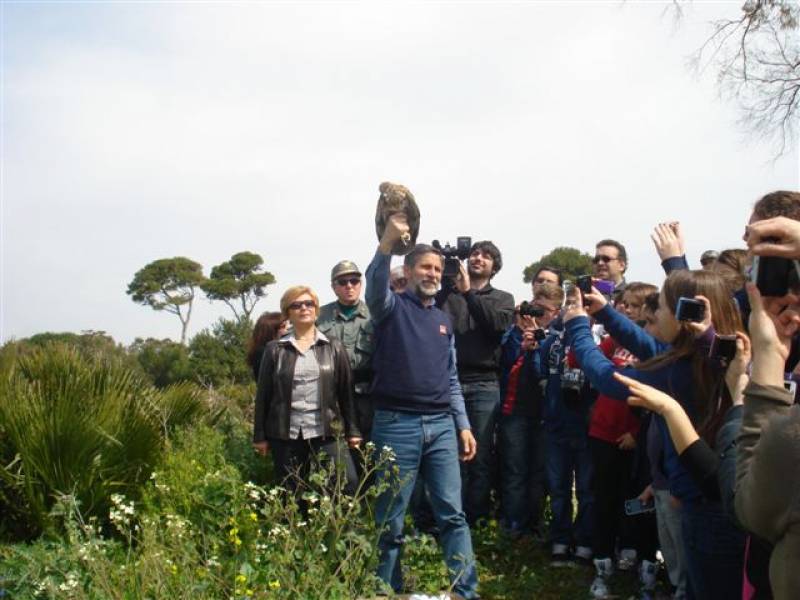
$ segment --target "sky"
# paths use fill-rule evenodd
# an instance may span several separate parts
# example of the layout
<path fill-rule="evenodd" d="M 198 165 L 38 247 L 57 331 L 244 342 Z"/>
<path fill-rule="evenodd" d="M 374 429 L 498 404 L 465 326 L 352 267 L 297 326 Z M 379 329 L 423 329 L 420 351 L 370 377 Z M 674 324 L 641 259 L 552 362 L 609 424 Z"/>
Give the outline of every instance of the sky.
<path fill-rule="evenodd" d="M 591 253 L 600 238 L 617 238 L 629 249 L 628 279 L 662 283 L 663 275 L 649 235 L 659 221 L 680 220 L 684 227 L 690 264 L 697 266 L 702 250 L 738 247 L 752 204 L 769 190 L 800 189 L 797 149 L 775 160 L 773 148 L 750 140 L 737 125 L 736 105 L 719 97 L 713 67 L 697 74 L 687 64 L 709 33 L 712 19 L 736 15 L 740 2 L 691 3 L 677 26 L 662 2 L 519 2 L 33 3 L 2 2 L 2 179 L 0 183 L 0 342 L 48 331 L 103 330 L 126 345 L 138 337 L 181 338 L 178 317 L 135 304 L 125 292 L 135 272 L 155 259 L 186 255 L 209 270 L 242 250 L 259 253 L 277 280 L 255 311 L 276 310 L 282 291 L 294 283 L 312 285 L 325 303 L 333 299 L 328 273 L 337 260 L 353 259 L 364 271 L 378 245 L 373 220 L 381 181 L 404 183 L 415 195 L 422 213 L 419 240 L 491 239 L 502 249 L 504 266 L 492 285 L 527 300 L 531 290 L 522 280 L 522 269 L 558 245 L 574 246 Z M 199 293 L 189 327 L 190 337 L 231 312 L 223 303 L 212 303 Z"/>

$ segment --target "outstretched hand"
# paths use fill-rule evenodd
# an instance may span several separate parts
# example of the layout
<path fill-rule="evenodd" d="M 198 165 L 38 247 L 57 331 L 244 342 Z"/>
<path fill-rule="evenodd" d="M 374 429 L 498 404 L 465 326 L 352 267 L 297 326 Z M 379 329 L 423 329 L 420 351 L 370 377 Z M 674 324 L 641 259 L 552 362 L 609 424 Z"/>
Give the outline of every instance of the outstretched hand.
<path fill-rule="evenodd" d="M 657 253 L 662 261 L 669 258 L 681 256 L 685 254 L 683 236 L 679 222 L 672 222 L 668 223 L 659 223 L 654 229 L 651 238 L 655 246 Z"/>
<path fill-rule="evenodd" d="M 567 294 L 563 319 L 565 323 L 577 317 L 583 316 L 587 316 L 587 313 L 583 306 L 583 297 L 580 290 L 575 286 Z"/>
<path fill-rule="evenodd" d="M 669 411 L 677 408 L 683 410 L 679 403 L 674 398 L 663 392 L 651 386 L 645 384 L 616 372 L 613 377 L 628 388 L 631 395 L 627 399 L 628 405 L 642 407 L 661 415 Z"/>

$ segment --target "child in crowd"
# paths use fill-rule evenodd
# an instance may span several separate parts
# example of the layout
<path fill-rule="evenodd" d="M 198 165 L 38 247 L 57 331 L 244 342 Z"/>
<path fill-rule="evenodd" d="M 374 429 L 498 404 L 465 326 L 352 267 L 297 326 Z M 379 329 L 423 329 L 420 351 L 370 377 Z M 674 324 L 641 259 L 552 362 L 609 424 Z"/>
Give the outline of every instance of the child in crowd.
<path fill-rule="evenodd" d="M 581 370 L 567 366 L 568 349 L 561 324 L 557 322 L 552 324 L 550 333 L 534 352 L 540 378 L 546 380 L 544 410 L 545 448 L 545 467 L 551 503 L 552 518 L 550 526 L 551 562 L 553 566 L 567 566 L 571 558 L 586 564 L 591 564 L 593 515 L 592 464 L 588 440 L 589 411 L 596 396 Z M 577 502 L 577 513 L 573 523 L 573 481 Z"/>
<path fill-rule="evenodd" d="M 539 379 L 539 355 L 533 352 L 537 345 L 537 330 L 541 336 L 560 311 L 564 295 L 561 286 L 548 284 L 537 286 L 531 306 L 538 316 L 524 315 L 517 308 L 516 322 L 503 337 L 501 364 L 501 387 L 500 452 L 502 460 L 502 524 L 513 538 L 523 533 L 532 533 L 537 537 L 544 537 L 543 513 L 545 490 L 544 436 L 542 422 L 544 391 Z"/>

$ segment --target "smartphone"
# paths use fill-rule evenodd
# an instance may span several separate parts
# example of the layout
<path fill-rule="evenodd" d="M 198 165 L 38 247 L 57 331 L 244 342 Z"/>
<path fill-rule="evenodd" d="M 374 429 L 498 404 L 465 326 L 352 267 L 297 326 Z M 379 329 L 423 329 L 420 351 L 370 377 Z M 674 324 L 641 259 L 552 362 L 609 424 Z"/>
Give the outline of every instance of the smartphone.
<path fill-rule="evenodd" d="M 751 278 L 763 296 L 779 297 L 787 294 L 790 289 L 796 289 L 800 280 L 798 273 L 798 264 L 796 260 L 779 257 L 767 256 L 754 256 L 751 271 Z"/>
<path fill-rule="evenodd" d="M 675 317 L 679 321 L 702 322 L 705 316 L 705 304 L 701 301 L 685 297 L 680 297 L 677 304 Z"/>
<path fill-rule="evenodd" d="M 587 294 L 592 293 L 592 288 L 593 286 L 592 277 L 589 275 L 578 276 L 576 283 L 577 287 L 581 290 L 582 294 Z"/>
<path fill-rule="evenodd" d="M 594 283 L 594 287 L 602 294 L 609 297 L 613 294 L 615 290 L 615 286 L 614 282 L 610 281 L 602 280 L 598 280 Z"/>
<path fill-rule="evenodd" d="M 789 392 L 796 398 L 797 390 L 797 385 L 795 381 L 790 379 L 784 380 L 784 386 L 785 390 Z"/>
<path fill-rule="evenodd" d="M 630 516 L 655 512 L 655 503 L 652 501 L 646 503 L 642 502 L 638 497 L 625 501 L 624 506 L 625 514 Z"/>
<path fill-rule="evenodd" d="M 537 342 L 540 342 L 544 340 L 547 336 L 546 331 L 542 328 L 538 328 L 533 330 L 533 334 L 534 338 Z"/>
<path fill-rule="evenodd" d="M 715 334 L 709 353 L 709 357 L 713 359 L 718 360 L 723 367 L 727 367 L 736 355 L 736 335 L 721 335 Z"/>

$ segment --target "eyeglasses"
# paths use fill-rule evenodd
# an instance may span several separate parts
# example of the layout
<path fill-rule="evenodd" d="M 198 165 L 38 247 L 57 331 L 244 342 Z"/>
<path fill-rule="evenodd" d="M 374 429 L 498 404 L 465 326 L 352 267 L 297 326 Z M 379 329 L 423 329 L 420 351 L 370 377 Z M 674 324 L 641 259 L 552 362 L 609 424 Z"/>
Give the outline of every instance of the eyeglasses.
<path fill-rule="evenodd" d="M 300 310 L 303 308 L 313 309 L 317 306 L 313 300 L 306 300 L 304 301 L 298 301 L 290 303 L 288 307 L 291 310 Z"/>
<path fill-rule="evenodd" d="M 340 278 L 336 280 L 336 284 L 341 287 L 344 287 L 349 284 L 354 287 L 361 283 L 361 279 L 356 277 L 351 278 Z"/>
<path fill-rule="evenodd" d="M 620 259 L 617 257 L 610 257 L 606 255 L 596 255 L 592 260 L 593 263 L 596 264 L 600 262 L 608 263 Z"/>

